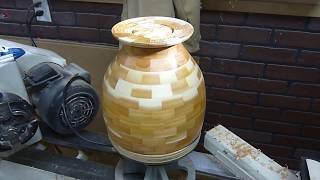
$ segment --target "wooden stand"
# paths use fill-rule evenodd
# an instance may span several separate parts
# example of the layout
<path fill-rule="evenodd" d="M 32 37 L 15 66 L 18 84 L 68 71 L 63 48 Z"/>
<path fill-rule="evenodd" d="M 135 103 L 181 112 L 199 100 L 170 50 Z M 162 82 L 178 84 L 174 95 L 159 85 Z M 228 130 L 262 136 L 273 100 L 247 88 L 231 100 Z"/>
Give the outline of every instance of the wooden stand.
<path fill-rule="evenodd" d="M 200 139 L 200 135 L 199 135 L 196 140 L 189 145 L 184 148 L 172 153 L 160 155 L 147 155 L 135 153 L 129 151 L 124 149 L 111 141 L 113 140 L 111 138 L 110 140 L 114 146 L 115 149 L 122 155 L 129 159 L 132 159 L 136 161 L 144 163 L 150 165 L 157 165 L 166 163 L 171 162 L 180 158 L 181 158 L 191 152 L 197 145 Z"/>

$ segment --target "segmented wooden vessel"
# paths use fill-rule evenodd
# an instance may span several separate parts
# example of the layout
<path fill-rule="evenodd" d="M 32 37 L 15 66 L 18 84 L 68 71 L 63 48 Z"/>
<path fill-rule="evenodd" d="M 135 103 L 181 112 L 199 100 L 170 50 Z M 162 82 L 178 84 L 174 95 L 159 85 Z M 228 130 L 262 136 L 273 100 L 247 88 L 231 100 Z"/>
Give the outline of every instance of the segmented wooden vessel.
<path fill-rule="evenodd" d="M 125 156 L 138 161 L 150 163 L 159 163 L 171 161 L 187 154 L 196 146 L 200 135 L 204 117 L 205 107 L 205 86 L 203 76 L 200 69 L 195 61 L 181 43 L 187 39 L 193 34 L 193 29 L 191 25 L 184 21 L 172 18 L 162 17 L 143 17 L 126 20 L 115 25 L 112 30 L 113 35 L 122 43 L 122 47 L 112 63 L 108 68 L 104 77 L 103 102 L 103 107 L 104 117 L 107 127 L 109 137 L 116 149 Z"/>

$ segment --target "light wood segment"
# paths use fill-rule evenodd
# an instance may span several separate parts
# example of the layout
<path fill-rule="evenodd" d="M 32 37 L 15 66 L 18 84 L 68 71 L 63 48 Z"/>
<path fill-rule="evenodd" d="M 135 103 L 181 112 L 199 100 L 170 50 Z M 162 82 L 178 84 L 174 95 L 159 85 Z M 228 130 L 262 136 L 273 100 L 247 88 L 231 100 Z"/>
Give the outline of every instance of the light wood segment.
<path fill-rule="evenodd" d="M 175 94 L 181 93 L 182 92 L 189 88 L 187 81 L 185 79 L 181 80 L 177 81 L 178 82 L 171 83 L 172 92 Z"/>
<path fill-rule="evenodd" d="M 152 91 L 148 90 L 134 89 L 133 89 L 131 93 L 131 96 L 139 98 L 143 98 L 148 99 L 152 98 Z"/>
<path fill-rule="evenodd" d="M 142 77 L 142 82 L 140 83 L 147 85 L 155 85 L 160 84 L 160 74 L 147 74 L 149 75 L 143 74 Z"/>
<path fill-rule="evenodd" d="M 190 74 L 190 71 L 185 67 L 181 69 L 176 72 L 176 77 L 177 75 L 178 80 L 185 78 L 186 76 Z"/>
<path fill-rule="evenodd" d="M 173 70 L 182 66 L 189 61 L 190 56 L 181 43 L 178 45 L 169 47 L 161 48 L 152 48 L 151 50 L 147 49 L 144 51 L 141 50 L 142 48 L 133 47 L 125 45 L 124 44 L 120 51 L 116 57 L 118 63 L 126 68 L 127 68 L 139 71 L 148 72 L 161 72 L 166 71 Z"/>
<path fill-rule="evenodd" d="M 172 153 L 157 155 L 147 155 L 135 153 L 127 150 L 122 147 L 124 146 L 121 146 L 116 143 L 111 139 L 112 144 L 114 144 L 114 148 L 118 150 L 117 151 L 126 157 L 130 159 L 133 159 L 137 161 L 151 165 L 156 165 L 165 163 L 173 161 L 178 159 L 184 156 L 189 153 L 195 148 L 198 143 L 200 139 L 200 135 L 198 138 L 189 145 L 179 150 Z M 164 145 L 162 149 L 161 147 L 160 150 L 166 150 Z M 150 150 L 151 149 L 143 148 L 146 150 Z"/>

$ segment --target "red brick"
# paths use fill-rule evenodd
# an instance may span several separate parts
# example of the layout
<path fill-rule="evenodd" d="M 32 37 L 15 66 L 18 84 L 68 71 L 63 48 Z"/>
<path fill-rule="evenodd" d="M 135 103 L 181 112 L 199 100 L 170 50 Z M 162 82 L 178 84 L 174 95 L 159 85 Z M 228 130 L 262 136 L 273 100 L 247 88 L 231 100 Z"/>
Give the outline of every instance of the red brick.
<path fill-rule="evenodd" d="M 251 120 L 250 118 L 240 117 L 236 116 L 228 115 L 213 113 L 207 113 L 207 115 L 205 117 L 205 122 L 213 125 L 217 125 L 220 124 L 227 127 L 242 128 L 250 128 L 251 126 Z"/>
<path fill-rule="evenodd" d="M 296 123 L 308 125 L 315 125 L 320 126 L 320 113 L 303 112 L 299 111 L 295 111 L 287 110 L 289 111 L 284 111 L 281 119 L 282 121 L 286 121 L 292 123 Z"/>
<path fill-rule="evenodd" d="M 279 46 L 285 46 L 303 48 L 315 48 L 319 49 L 320 45 L 320 33 L 314 33 L 298 31 L 290 31 L 280 30 L 276 30 L 274 39 L 274 43 Z"/>
<path fill-rule="evenodd" d="M 200 68 L 202 72 L 206 72 L 210 70 L 211 66 L 211 58 L 207 57 L 199 57 L 199 61 L 198 63 Z"/>
<path fill-rule="evenodd" d="M 43 38 L 57 39 L 59 38 L 59 34 L 57 28 L 58 27 L 52 26 L 47 26 L 33 25 L 32 28 L 32 32 L 34 37 Z M 24 28 L 26 28 L 25 25 Z"/>
<path fill-rule="evenodd" d="M 255 143 L 254 145 L 255 147 L 260 149 L 262 152 L 268 156 L 274 156 L 287 157 L 291 157 L 293 156 L 294 148 L 283 146 L 276 145 L 266 144 Z"/>
<path fill-rule="evenodd" d="M 212 100 L 207 100 L 206 103 L 206 112 L 215 113 L 230 113 L 231 111 L 231 103 L 222 101 Z"/>
<path fill-rule="evenodd" d="M 19 25 L 21 24 L 11 23 L 4 23 L 0 22 L 0 34 L 10 35 L 19 36 L 26 36 L 26 34 L 23 30 L 23 28 Z"/>
<path fill-rule="evenodd" d="M 233 58 L 237 58 L 239 54 L 240 45 L 238 44 L 229 43 L 217 42 L 200 41 L 200 49 L 196 54 L 196 55 L 203 56 L 213 57 L 217 56 L 220 57 Z"/>
<path fill-rule="evenodd" d="M 253 78 L 240 77 L 237 82 L 237 88 L 239 88 L 241 90 L 255 91 L 269 93 L 285 93 L 287 90 L 287 82 L 284 81 L 272 80 L 263 79 Z"/>
<path fill-rule="evenodd" d="M 259 63 L 255 63 L 246 61 L 232 60 L 226 59 L 216 58 L 212 60 L 212 72 L 216 72 L 229 74 L 236 75 L 243 75 L 257 77 L 262 76 L 264 65 L 265 64 Z"/>
<path fill-rule="evenodd" d="M 200 28 L 201 32 L 201 39 L 205 40 L 209 40 L 209 41 L 214 39 L 215 37 L 216 39 L 216 25 L 208 24 L 201 24 Z"/>
<path fill-rule="evenodd" d="M 241 129 L 230 128 L 229 130 L 231 131 L 241 138 L 247 141 L 254 142 L 267 143 L 271 143 L 272 139 L 272 134 L 270 133 L 260 132 L 251 130 L 247 130 Z"/>
<path fill-rule="evenodd" d="M 120 17 L 118 16 L 111 15 L 107 15 L 88 13 L 78 13 L 76 14 L 77 20 L 77 25 L 86 27 L 90 27 L 106 29 L 111 29 L 113 25 L 120 21 Z"/>
<path fill-rule="evenodd" d="M 304 126 L 303 129 L 303 136 L 305 137 L 319 139 L 320 135 L 320 127 L 310 126 Z M 320 122 L 320 119 L 319 120 Z"/>
<path fill-rule="evenodd" d="M 242 48 L 241 55 L 240 53 L 241 58 L 256 61 L 269 63 L 270 62 L 282 64 L 284 63 L 287 64 L 291 64 L 295 63 L 295 58 L 297 50 L 284 48 L 272 48 L 270 47 L 256 46 L 247 45 Z"/>
<path fill-rule="evenodd" d="M 212 24 L 218 24 L 216 23 L 223 24 L 229 24 L 242 25 L 245 21 L 245 15 L 244 13 L 232 12 L 222 12 L 212 11 L 202 10 L 201 13 L 201 23 Z"/>
<path fill-rule="evenodd" d="M 312 105 L 312 110 L 318 112 L 320 112 L 320 99 L 316 99 L 316 101 L 315 99 Z"/>
<path fill-rule="evenodd" d="M 60 38 L 63 39 L 81 41 L 85 41 L 96 42 L 100 40 L 99 32 L 98 30 L 93 28 L 89 28 L 71 27 L 62 26 L 60 27 L 59 28 Z"/>
<path fill-rule="evenodd" d="M 311 97 L 320 97 L 320 85 L 318 84 L 312 84 L 298 83 L 294 83 L 290 85 L 289 92 L 290 95 L 300 96 Z"/>
<path fill-rule="evenodd" d="M 281 135 L 274 134 L 273 137 L 273 144 L 289 146 L 293 147 L 310 149 L 315 150 L 320 150 L 320 141 L 315 139 L 304 138 L 295 136 Z"/>
<path fill-rule="evenodd" d="M 220 15 L 219 13 L 214 11 L 210 11 L 202 10 L 200 16 L 201 14 L 201 20 L 200 18 L 201 23 L 210 24 L 215 24 L 219 22 Z"/>
<path fill-rule="evenodd" d="M 110 15 L 103 15 L 101 16 L 100 17 L 100 25 L 99 27 L 103 29 L 110 29 L 117 23 L 121 21 L 121 20 L 120 16 Z"/>
<path fill-rule="evenodd" d="M 254 128 L 257 130 L 261 131 L 274 133 L 281 134 L 296 135 L 300 135 L 301 133 L 301 129 L 300 125 L 296 125 L 287 123 L 284 123 L 272 121 L 266 121 L 257 119 L 254 123 Z"/>
<path fill-rule="evenodd" d="M 297 149 L 294 154 L 295 157 L 299 159 L 301 159 L 301 157 L 310 157 L 308 158 L 320 157 L 320 152 L 318 151 L 316 151 L 308 149 Z"/>
<path fill-rule="evenodd" d="M 260 43 L 264 44 L 269 43 L 271 34 L 271 30 L 269 29 L 258 28 L 241 26 L 220 25 L 219 25 L 217 29 L 217 39 L 223 41 L 243 42 L 254 43 Z"/>
<path fill-rule="evenodd" d="M 315 31 L 320 31 L 320 19 L 318 18 L 311 18 L 307 27 L 308 30 Z"/>
<path fill-rule="evenodd" d="M 25 10 L 8 9 L 7 9 L 0 9 L 0 16 L 1 14 L 5 17 L 2 19 L 0 19 L 1 20 L 3 20 L 5 22 L 10 22 L 25 23 L 26 19 L 27 11 Z"/>
<path fill-rule="evenodd" d="M 320 67 L 320 52 L 314 51 L 310 51 L 304 50 L 302 51 L 301 52 L 298 60 L 298 64 L 310 66 Z"/>
<path fill-rule="evenodd" d="M 242 25 L 244 24 L 246 19 L 246 15 L 245 13 L 235 12 L 220 12 L 219 19 L 219 23 L 222 24 L 229 24 Z"/>
<path fill-rule="evenodd" d="M 88 27 L 92 27 L 97 28 L 99 27 L 99 23 L 100 15 L 96 14 L 82 13 L 77 13 L 76 16 L 77 21 L 76 24 L 80 26 Z"/>
<path fill-rule="evenodd" d="M 57 24 L 55 25 L 71 26 L 75 25 L 75 14 L 72 12 L 52 12 L 51 16 L 52 14 L 53 23 Z"/>
<path fill-rule="evenodd" d="M 294 66 L 278 65 L 267 65 L 265 75 L 268 78 L 283 80 L 303 81 L 306 82 L 319 82 L 320 80 L 320 70 L 316 68 L 307 68 Z"/>
<path fill-rule="evenodd" d="M 222 12 L 214 11 L 202 10 L 201 13 L 201 20 L 200 18 L 201 23 L 210 24 L 218 24 L 216 23 L 223 24 L 227 24 L 242 25 L 245 21 L 246 18 L 244 13 L 232 12 Z"/>
<path fill-rule="evenodd" d="M 122 11 L 122 6 L 121 4 L 105 3 L 97 3 L 81 2 L 69 1 L 53 0 L 55 1 L 50 1 L 51 3 L 51 7 L 53 11 L 61 11 L 66 12 L 72 10 L 75 12 L 94 13 L 98 13 L 112 15 L 116 15 L 120 16 Z"/>
<path fill-rule="evenodd" d="M 213 88 L 211 88 L 207 90 L 207 95 L 209 99 L 212 99 L 225 101 L 242 103 L 247 104 L 256 104 L 257 102 L 257 93 L 253 92 L 246 92 L 237 90 L 227 89 Z"/>
<path fill-rule="evenodd" d="M 255 108 L 255 106 L 242 104 L 235 103 L 234 105 L 233 103 L 232 110 L 232 114 L 237 115 L 249 117 L 253 117 L 254 112 Z"/>
<path fill-rule="evenodd" d="M 307 98 L 302 98 L 287 96 L 278 95 L 266 94 L 261 94 L 259 104 L 264 106 L 268 106 L 281 108 L 285 108 L 301 110 L 308 110 L 310 106 L 311 100 Z"/>
<path fill-rule="evenodd" d="M 279 120 L 281 117 L 281 113 L 280 109 L 276 108 L 264 107 L 259 106 L 255 106 L 255 108 L 253 116 L 257 118 L 260 118 L 270 120 Z"/>
<path fill-rule="evenodd" d="M 51 26 L 54 24 L 50 22 L 41 21 L 37 21 L 37 20 L 35 17 L 32 22 L 32 25 L 40 25 Z M 25 25 L 24 23 L 23 25 Z"/>
<path fill-rule="evenodd" d="M 14 2 L 15 1 L 16 2 L 16 6 L 17 8 L 21 8 L 26 9 L 32 5 L 33 1 L 31 0 L 10 0 Z M 1 0 L 0 3 L 1 5 Z"/>
<path fill-rule="evenodd" d="M 307 18 L 304 17 L 288 16 L 260 14 L 249 14 L 247 21 L 247 24 L 250 25 L 265 27 L 285 28 L 296 29 L 304 29 Z"/>
<path fill-rule="evenodd" d="M 232 110 L 232 114 L 243 116 L 259 118 L 270 120 L 279 120 L 281 117 L 281 113 L 280 109 L 275 108 L 271 108 L 265 107 L 248 105 L 240 104 L 233 104 Z"/>
<path fill-rule="evenodd" d="M 215 73 L 204 73 L 205 82 L 207 86 L 219 87 L 226 88 L 230 88 L 234 87 L 235 80 L 235 76 L 221 74 Z"/>
<path fill-rule="evenodd" d="M 15 1 L 13 0 L 0 0 L 0 8 L 14 8 L 15 6 Z"/>
<path fill-rule="evenodd" d="M 100 32 L 101 42 L 104 43 L 115 45 L 118 45 L 118 41 L 113 37 L 111 31 L 109 30 L 100 30 Z"/>

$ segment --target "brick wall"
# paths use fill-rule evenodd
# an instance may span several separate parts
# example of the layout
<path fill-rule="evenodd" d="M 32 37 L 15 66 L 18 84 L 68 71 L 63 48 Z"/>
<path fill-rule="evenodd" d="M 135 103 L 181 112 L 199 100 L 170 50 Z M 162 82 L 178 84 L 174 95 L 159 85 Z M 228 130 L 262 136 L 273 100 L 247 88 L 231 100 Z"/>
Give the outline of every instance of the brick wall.
<path fill-rule="evenodd" d="M 90 42 L 108 44 L 117 44 L 117 41 L 111 36 L 111 27 L 120 20 L 120 16 L 122 8 L 122 5 L 112 4 L 84 3 L 78 2 L 71 2 L 59 0 L 51 0 L 50 3 L 51 14 L 53 22 L 52 23 L 38 22 L 34 21 L 35 25 L 31 28 L 35 37 L 54 39 L 71 40 L 85 42 Z M 32 0 L 0 0 L 0 34 L 19 36 L 27 36 L 25 24 L 27 12 L 27 8 L 32 4 Z"/>
<path fill-rule="evenodd" d="M 299 158 L 311 154 L 319 156 L 320 146 L 320 69 L 320 18 L 297 17 L 243 13 L 218 12 L 210 11 L 201 11 L 201 29 L 202 35 L 201 50 L 193 55 L 200 56 L 200 65 L 205 77 L 207 88 L 207 112 L 204 126 L 204 130 L 208 130 L 218 123 L 225 125 L 237 134 L 257 147 L 283 165 L 287 164 L 290 168 L 298 168 Z M 50 4 L 52 12 L 53 23 L 36 23 L 33 27 L 34 35 L 41 38 L 59 39 L 86 42 L 117 45 L 117 41 L 112 38 L 110 31 L 112 25 L 120 20 L 121 5 L 72 2 L 57 0 L 52 0 Z M 26 36 L 24 23 L 27 8 L 32 0 L 0 0 L 0 34 L 20 36 Z"/>

